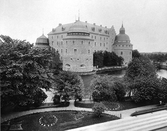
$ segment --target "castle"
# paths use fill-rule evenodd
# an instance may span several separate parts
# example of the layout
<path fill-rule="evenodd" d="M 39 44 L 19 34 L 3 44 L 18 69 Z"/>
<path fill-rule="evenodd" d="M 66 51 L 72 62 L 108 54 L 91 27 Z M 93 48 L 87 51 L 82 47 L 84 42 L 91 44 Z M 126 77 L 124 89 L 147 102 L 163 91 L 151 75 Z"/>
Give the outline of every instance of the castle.
<path fill-rule="evenodd" d="M 87 21 L 83 22 L 79 20 L 77 20 L 73 23 L 67 24 L 61 25 L 63 24 L 59 24 L 58 27 L 52 29 L 52 30 L 48 35 L 48 39 L 46 36 L 42 35 L 41 37 L 37 38 L 36 45 L 38 47 L 44 48 L 49 46 L 54 48 L 55 50 L 59 52 L 63 65 L 63 70 L 67 71 L 76 72 L 89 72 L 93 71 L 93 52 L 98 51 L 103 51 L 114 52 L 119 56 L 120 56 L 124 59 L 124 63 L 122 64 L 126 65 L 131 61 L 132 57 L 132 50 L 133 46 L 130 42 L 130 40 L 129 36 L 125 34 L 125 29 L 122 23 L 122 26 L 118 35 L 117 36 L 113 26 L 110 28 L 99 26 L 94 23 L 94 24 L 87 23 Z"/>

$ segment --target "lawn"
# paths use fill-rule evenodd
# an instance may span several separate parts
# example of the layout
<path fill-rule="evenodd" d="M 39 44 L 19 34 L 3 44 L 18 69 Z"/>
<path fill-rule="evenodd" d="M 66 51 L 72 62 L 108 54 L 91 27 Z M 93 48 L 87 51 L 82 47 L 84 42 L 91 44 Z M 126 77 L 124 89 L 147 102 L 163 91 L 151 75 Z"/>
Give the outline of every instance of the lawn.
<path fill-rule="evenodd" d="M 9 129 L 20 128 L 24 130 L 22 131 L 46 131 L 50 130 L 57 131 L 61 131 L 69 129 L 76 128 L 88 125 L 114 120 L 119 119 L 118 117 L 102 113 L 102 117 L 98 118 L 94 116 L 92 112 L 80 111 L 58 111 L 56 112 L 46 112 L 33 114 L 17 118 L 2 124 L 2 130 L 7 131 Z M 5 125 L 6 123 L 10 123 L 7 129 Z M 6 130 L 4 129 L 6 128 Z"/>

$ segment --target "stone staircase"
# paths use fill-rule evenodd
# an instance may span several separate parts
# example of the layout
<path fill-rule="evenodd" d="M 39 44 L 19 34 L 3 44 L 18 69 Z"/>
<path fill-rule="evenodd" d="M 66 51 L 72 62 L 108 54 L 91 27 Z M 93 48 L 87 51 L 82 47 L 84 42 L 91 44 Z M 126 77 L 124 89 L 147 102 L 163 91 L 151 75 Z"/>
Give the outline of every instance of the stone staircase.
<path fill-rule="evenodd" d="M 130 117 L 123 119 L 121 119 L 113 121 L 97 124 L 88 126 L 75 129 L 69 130 L 72 131 L 148 131 L 156 129 L 167 126 L 167 110 L 162 110 L 164 111 L 160 111 L 143 115 L 142 115 L 135 117 Z"/>

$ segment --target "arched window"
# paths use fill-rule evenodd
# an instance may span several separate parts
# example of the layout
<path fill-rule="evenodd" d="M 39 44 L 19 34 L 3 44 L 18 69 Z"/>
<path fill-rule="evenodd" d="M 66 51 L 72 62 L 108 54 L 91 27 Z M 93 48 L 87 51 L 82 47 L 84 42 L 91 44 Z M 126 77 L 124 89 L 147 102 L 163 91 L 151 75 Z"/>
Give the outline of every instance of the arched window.
<path fill-rule="evenodd" d="M 121 50 L 121 55 L 123 55 L 123 52 Z"/>

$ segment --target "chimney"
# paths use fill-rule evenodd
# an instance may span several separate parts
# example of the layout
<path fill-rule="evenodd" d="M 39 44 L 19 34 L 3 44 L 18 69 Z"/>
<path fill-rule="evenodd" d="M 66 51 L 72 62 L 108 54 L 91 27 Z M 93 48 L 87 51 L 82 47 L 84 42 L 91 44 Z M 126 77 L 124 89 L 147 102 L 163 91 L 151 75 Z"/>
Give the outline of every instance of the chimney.
<path fill-rule="evenodd" d="M 84 22 L 87 23 L 87 21 Z"/>
<path fill-rule="evenodd" d="M 96 23 L 92 24 L 95 25 L 96 25 Z"/>
<path fill-rule="evenodd" d="M 60 26 L 63 24 L 59 23 L 59 27 Z"/>

